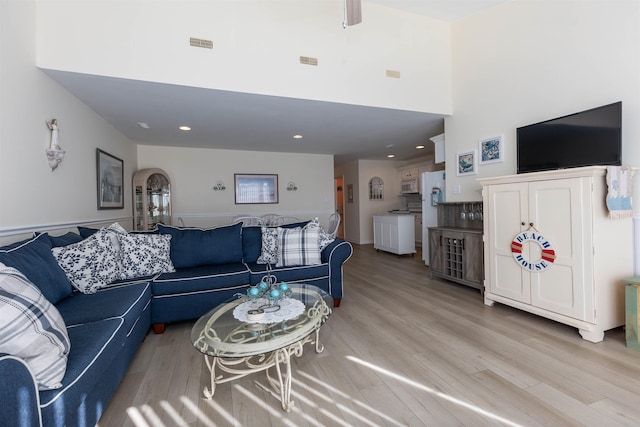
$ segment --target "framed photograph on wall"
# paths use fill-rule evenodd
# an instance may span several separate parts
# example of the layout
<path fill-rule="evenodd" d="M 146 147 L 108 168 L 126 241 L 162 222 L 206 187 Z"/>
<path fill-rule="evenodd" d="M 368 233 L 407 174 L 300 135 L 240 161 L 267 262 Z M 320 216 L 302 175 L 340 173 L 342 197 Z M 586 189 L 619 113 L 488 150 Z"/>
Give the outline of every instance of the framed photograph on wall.
<path fill-rule="evenodd" d="M 124 179 L 123 164 L 122 160 L 105 152 L 98 148 L 96 152 L 97 188 L 97 207 L 99 210 L 106 209 L 124 209 L 124 190 L 123 185 Z"/>
<path fill-rule="evenodd" d="M 473 175 L 477 173 L 477 154 L 476 150 L 472 150 L 466 152 L 456 153 L 456 172 L 457 176 Z"/>
<path fill-rule="evenodd" d="M 275 204 L 279 203 L 278 190 L 278 174 L 234 174 L 235 200 L 235 204 Z"/>
<path fill-rule="evenodd" d="M 479 164 L 487 164 L 501 162 L 503 161 L 503 147 L 502 136 L 497 136 L 489 138 L 479 140 Z"/>

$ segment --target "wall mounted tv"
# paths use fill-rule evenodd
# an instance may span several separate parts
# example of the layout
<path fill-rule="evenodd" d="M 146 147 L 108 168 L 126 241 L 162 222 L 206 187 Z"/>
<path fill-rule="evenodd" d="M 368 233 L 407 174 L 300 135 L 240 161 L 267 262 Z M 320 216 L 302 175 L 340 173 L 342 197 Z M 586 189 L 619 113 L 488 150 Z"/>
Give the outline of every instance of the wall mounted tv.
<path fill-rule="evenodd" d="M 586 166 L 603 165 L 621 165 L 621 122 L 622 102 L 612 104 L 522 127 L 517 128 L 517 173 L 524 173 Z"/>

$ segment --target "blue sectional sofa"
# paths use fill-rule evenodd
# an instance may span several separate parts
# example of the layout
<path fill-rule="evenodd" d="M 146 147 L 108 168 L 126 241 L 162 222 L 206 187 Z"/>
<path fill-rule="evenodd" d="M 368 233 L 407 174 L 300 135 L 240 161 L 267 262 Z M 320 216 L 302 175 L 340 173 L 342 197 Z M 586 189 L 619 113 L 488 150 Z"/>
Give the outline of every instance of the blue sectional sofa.
<path fill-rule="evenodd" d="M 36 378 L 25 361 L 14 355 L 0 352 L 0 399 L 3 409 L 0 413 L 0 426 L 91 426 L 95 425 L 125 373 L 138 348 L 152 325 L 157 334 L 163 332 L 165 325 L 172 322 L 198 318 L 216 305 L 258 283 L 266 273 L 267 265 L 256 262 L 261 255 L 261 228 L 236 225 L 207 230 L 161 227 L 160 234 L 171 234 L 171 257 L 175 271 L 124 280 L 117 280 L 89 294 L 74 290 L 51 253 L 51 248 L 79 244 L 97 231 L 80 227 L 80 234 L 72 233 L 56 237 L 45 234 L 0 249 L 0 263 L 16 268 L 35 284 L 63 318 L 70 343 L 65 372 L 59 388 L 39 391 Z M 320 264 L 273 267 L 273 273 L 279 281 L 315 284 L 332 295 L 337 307 L 343 295 L 342 266 L 352 253 L 352 245 L 340 239 L 336 239 L 321 250 Z"/>

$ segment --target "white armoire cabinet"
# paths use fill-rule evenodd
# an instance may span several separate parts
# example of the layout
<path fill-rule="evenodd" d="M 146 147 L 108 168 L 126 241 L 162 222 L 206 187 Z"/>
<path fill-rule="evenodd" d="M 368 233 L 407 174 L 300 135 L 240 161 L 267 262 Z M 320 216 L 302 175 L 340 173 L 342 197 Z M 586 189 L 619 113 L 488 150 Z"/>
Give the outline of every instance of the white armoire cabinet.
<path fill-rule="evenodd" d="M 603 341 L 605 331 L 624 324 L 624 285 L 620 280 L 633 275 L 632 219 L 609 219 L 605 203 L 607 189 L 605 167 L 580 168 L 497 177 L 477 180 L 483 185 L 484 217 L 485 279 L 484 303 L 490 306 L 497 302 L 518 308 L 577 328 L 584 339 L 593 342 Z"/>

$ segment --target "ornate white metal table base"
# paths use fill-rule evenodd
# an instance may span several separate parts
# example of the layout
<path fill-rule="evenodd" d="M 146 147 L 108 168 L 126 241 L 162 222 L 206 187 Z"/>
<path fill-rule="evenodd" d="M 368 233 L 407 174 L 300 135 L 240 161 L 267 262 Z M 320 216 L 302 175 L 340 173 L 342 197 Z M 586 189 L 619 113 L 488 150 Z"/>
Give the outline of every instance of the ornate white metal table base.
<path fill-rule="evenodd" d="M 319 341 L 319 328 L 313 333 L 299 341 L 286 347 L 261 355 L 238 358 L 222 358 L 205 355 L 205 361 L 210 373 L 210 379 L 211 387 L 204 387 L 203 394 L 207 399 L 211 399 L 215 393 L 216 385 L 228 382 L 257 372 L 266 371 L 266 377 L 270 387 L 266 387 L 256 381 L 257 385 L 280 400 L 283 410 L 289 412 L 295 404 L 291 399 L 291 387 L 292 379 L 291 356 L 302 357 L 304 345 L 308 343 L 315 344 L 315 353 L 321 353 L 325 348 Z M 275 368 L 275 377 L 270 374 L 270 368 Z M 215 374 L 217 370 L 222 371 L 219 375 Z M 224 373 L 229 374 L 225 378 Z"/>

